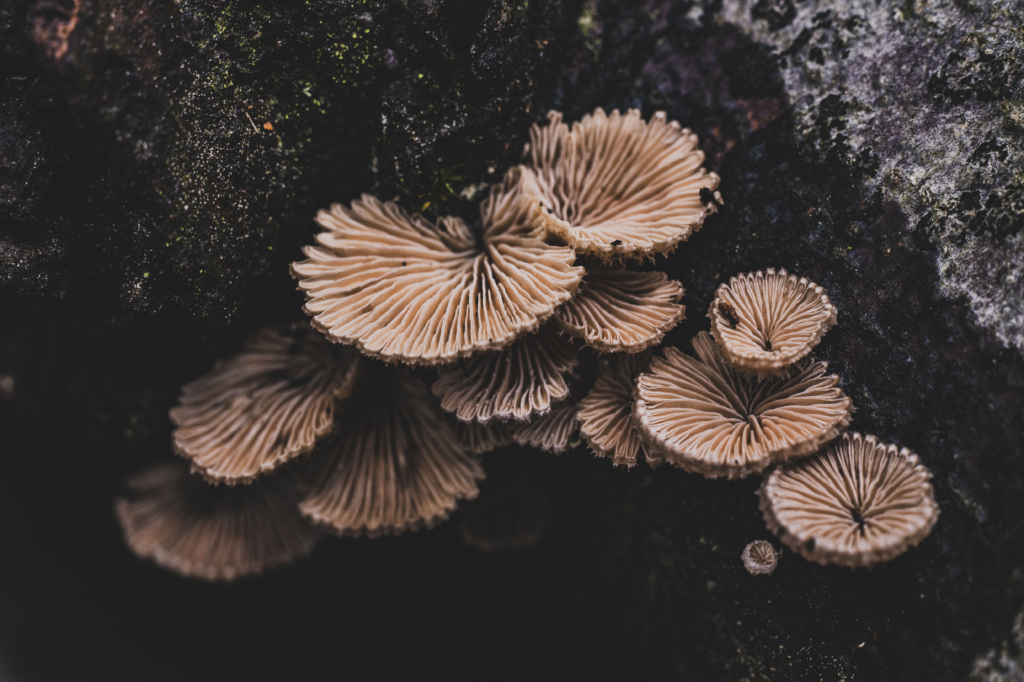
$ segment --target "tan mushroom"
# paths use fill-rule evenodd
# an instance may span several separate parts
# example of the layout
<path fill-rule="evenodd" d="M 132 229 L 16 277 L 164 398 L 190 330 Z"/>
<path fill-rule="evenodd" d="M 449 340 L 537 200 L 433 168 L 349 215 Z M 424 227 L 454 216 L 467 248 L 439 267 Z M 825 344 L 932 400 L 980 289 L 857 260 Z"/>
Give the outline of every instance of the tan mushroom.
<path fill-rule="evenodd" d="M 762 470 L 770 464 L 811 453 L 846 429 L 852 414 L 852 404 L 839 387 L 839 377 L 826 374 L 827 363 L 804 361 L 791 375 L 772 379 L 757 379 L 729 366 L 708 334 L 702 331 L 692 342 L 699 359 L 690 357 L 671 347 L 665 348 L 664 356 L 653 360 L 649 371 L 640 376 L 637 383 L 634 414 L 647 446 L 663 453 L 670 462 L 685 469 L 709 476 L 739 477 Z"/>
<path fill-rule="evenodd" d="M 874 436 L 851 432 L 844 435 L 816 456 L 790 463 L 773 471 L 764 481 L 759 492 L 762 512 L 770 529 L 777 533 L 785 544 L 807 558 L 822 563 L 834 563 L 853 567 L 866 566 L 894 558 L 919 542 L 929 534 L 938 518 L 939 511 L 930 481 L 931 473 L 909 449 L 879 442 Z"/>
<path fill-rule="evenodd" d="M 641 455 L 652 467 L 664 460 L 660 455 L 650 453 L 643 443 L 632 418 L 633 393 L 637 378 L 650 361 L 650 352 L 635 355 L 619 357 L 614 364 L 607 362 L 602 367 L 592 388 L 581 402 L 578 415 L 580 422 L 580 433 L 596 456 L 609 457 L 615 465 L 622 465 L 630 468 L 636 464 Z"/>
<path fill-rule="evenodd" d="M 341 535 L 375 536 L 431 526 L 447 517 L 459 500 L 476 497 L 477 483 L 485 475 L 477 458 L 466 451 L 431 398 L 425 386 L 405 369 L 373 366 L 359 384 L 359 397 L 339 416 L 336 435 L 311 460 L 305 476 L 309 489 L 299 508 L 313 521 Z"/>
<path fill-rule="evenodd" d="M 200 476 L 190 475 L 184 463 L 173 463 L 155 467 L 129 480 L 130 497 L 117 499 L 116 509 L 127 543 L 133 552 L 181 575 L 209 580 L 230 580 L 289 562 L 310 553 L 318 534 L 299 515 L 296 497 L 287 482 L 274 475 L 248 486 L 229 487 L 207 485 Z"/>
<path fill-rule="evenodd" d="M 578 436 L 579 420 L 577 414 L 579 405 L 573 401 L 566 401 L 554 407 L 547 413 L 535 418 L 528 423 L 517 426 L 513 431 L 513 440 L 520 445 L 535 447 L 554 454 L 560 454 L 578 445 L 580 441 Z"/>
<path fill-rule="evenodd" d="M 623 270 L 591 269 L 587 274 L 575 297 L 555 311 L 555 319 L 562 329 L 572 336 L 580 338 L 588 345 L 604 352 L 618 352 L 635 353 L 660 343 L 666 332 L 670 330 L 684 317 L 685 307 L 677 304 L 683 293 L 682 286 L 659 272 L 642 273 Z"/>
<path fill-rule="evenodd" d="M 385 360 L 421 364 L 447 363 L 481 350 L 503 348 L 517 337 L 538 327 L 558 306 L 570 298 L 583 275 L 583 269 L 575 266 L 573 249 L 546 244 L 537 225 L 537 206 L 530 201 L 532 176 L 518 167 L 511 169 L 502 184 L 494 186 L 481 206 L 482 233 L 479 237 L 458 217 L 446 217 L 433 224 L 418 215 L 410 215 L 391 202 L 384 203 L 366 194 L 349 209 L 337 204 L 318 214 L 317 222 L 327 230 L 317 236 L 318 245 L 304 248 L 307 260 L 292 265 L 292 273 L 308 298 L 304 308 L 313 318 L 313 324 L 335 342 L 354 344 L 368 354 Z"/>
<path fill-rule="evenodd" d="M 544 228 L 584 254 L 602 257 L 642 257 L 669 252 L 701 227 L 706 216 L 717 209 L 709 194 L 721 201 L 715 190 L 720 178 L 701 167 L 705 156 L 697 147 L 697 136 L 659 112 L 646 124 L 637 110 L 629 110 L 624 116 L 615 110 L 608 116 L 600 107 L 569 128 L 558 112 L 550 112 L 548 127 L 534 126 L 525 156 L 536 176 Z"/>
<path fill-rule="evenodd" d="M 578 362 L 574 349 L 553 330 L 549 324 L 535 334 L 527 335 L 502 351 L 477 355 L 461 363 L 441 368 L 431 391 L 441 399 L 442 407 L 464 421 L 488 422 L 493 419 L 524 421 L 550 410 L 552 404 L 568 397 L 569 389 L 564 377 Z"/>
<path fill-rule="evenodd" d="M 169 412 L 174 425 L 173 442 L 176 451 L 191 461 L 193 468 L 213 483 L 246 483 L 313 448 L 316 441 L 332 429 L 335 406 L 352 391 L 360 356 L 353 351 L 335 348 L 307 325 L 295 325 L 288 328 L 266 328 L 251 337 L 240 352 L 217 365 L 211 372 L 183 387 L 179 405 Z"/>
<path fill-rule="evenodd" d="M 740 556 L 748 572 L 753 575 L 770 575 L 775 569 L 777 565 L 778 556 L 773 546 L 768 542 L 761 540 L 749 543 L 745 548 Z"/>
<path fill-rule="evenodd" d="M 449 421 L 460 443 L 471 453 L 480 454 L 491 451 L 508 444 L 512 441 L 511 433 L 504 423 L 494 420 L 487 423 L 472 421 L 466 422 L 452 416 Z"/>
<path fill-rule="evenodd" d="M 717 291 L 708 313 L 711 323 L 711 332 L 729 363 L 760 376 L 777 375 L 799 360 L 807 356 L 836 321 L 837 311 L 821 287 L 803 278 L 770 268 L 763 272 L 747 273 L 731 278 L 728 284 L 722 284 Z"/>

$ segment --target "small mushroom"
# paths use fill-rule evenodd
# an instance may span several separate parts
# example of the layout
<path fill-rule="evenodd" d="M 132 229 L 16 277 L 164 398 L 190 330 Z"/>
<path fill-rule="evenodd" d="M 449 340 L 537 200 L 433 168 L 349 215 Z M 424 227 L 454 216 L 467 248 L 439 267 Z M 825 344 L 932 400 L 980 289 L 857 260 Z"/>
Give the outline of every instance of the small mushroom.
<path fill-rule="evenodd" d="M 484 475 L 478 459 L 466 451 L 431 398 L 425 386 L 407 370 L 376 366 L 368 370 L 359 385 L 359 398 L 339 417 L 336 435 L 312 458 L 304 475 L 309 489 L 299 507 L 308 518 L 340 535 L 376 536 L 431 526 L 447 517 L 459 500 L 476 497 L 477 483 Z"/>
<path fill-rule="evenodd" d="M 562 122 L 561 113 L 550 112 L 548 127 L 534 126 L 524 155 L 537 177 L 536 187 L 544 228 L 583 254 L 606 258 L 623 257 L 639 258 L 669 252 L 701 227 L 706 216 L 717 210 L 719 177 L 702 169 L 704 154 L 697 147 L 697 136 L 659 112 L 646 124 L 637 110 L 607 114 L 600 108 L 569 127 Z M 707 202 L 702 199 L 702 189 L 712 197 Z"/>
<path fill-rule="evenodd" d="M 683 293 L 682 286 L 659 272 L 642 273 L 623 270 L 598 270 L 589 270 L 575 297 L 555 311 L 555 319 L 563 330 L 572 336 L 583 339 L 584 343 L 603 352 L 618 352 L 636 353 L 661 342 L 666 332 L 670 330 L 684 317 L 685 307 L 677 304 Z"/>
<path fill-rule="evenodd" d="M 775 569 L 777 565 L 778 556 L 773 546 L 767 541 L 760 540 L 749 543 L 745 548 L 740 556 L 748 572 L 753 575 L 770 575 Z"/>
<path fill-rule="evenodd" d="M 360 356 L 353 351 L 335 348 L 307 325 L 294 325 L 288 328 L 265 328 L 250 338 L 239 353 L 220 363 L 208 374 L 183 387 L 179 404 L 169 412 L 174 425 L 173 442 L 176 452 L 192 461 L 192 467 L 211 482 L 232 484 L 245 483 L 312 449 L 316 441 L 332 429 L 336 404 L 352 392 Z"/>
<path fill-rule="evenodd" d="M 504 423 L 494 420 L 487 423 L 472 421 L 467 422 L 451 417 L 449 421 L 460 443 L 470 452 L 477 454 L 482 454 L 511 443 L 512 437 L 510 432 Z"/>
<path fill-rule="evenodd" d="M 630 468 L 636 464 L 640 455 L 653 467 L 664 460 L 659 455 L 652 456 L 643 443 L 632 419 L 633 393 L 637 377 L 650 361 L 650 352 L 619 357 L 614 364 L 606 362 L 600 370 L 594 385 L 580 404 L 579 416 L 582 436 L 596 455 L 611 458 L 613 464 Z"/>
<path fill-rule="evenodd" d="M 285 481 L 274 475 L 248 486 L 229 487 L 207 485 L 200 476 L 190 474 L 183 463 L 171 463 L 155 467 L 131 479 L 128 484 L 130 496 L 116 500 L 116 511 L 129 548 L 137 555 L 184 576 L 227 581 L 290 562 L 309 553 L 318 535 L 299 515 L 296 496 Z"/>
<path fill-rule="evenodd" d="M 307 259 L 290 267 L 307 297 L 305 309 L 313 318 L 313 324 L 335 342 L 357 345 L 365 353 L 385 360 L 419 364 L 443 364 L 482 350 L 504 348 L 519 336 L 534 329 L 573 294 L 583 275 L 583 268 L 574 266 L 575 254 L 571 248 L 546 244 L 538 227 L 533 174 L 515 166 L 481 204 L 482 233 L 479 237 L 459 218 L 446 216 L 433 225 L 420 215 L 409 215 L 395 204 L 364 195 L 349 208 L 337 204 L 317 215 L 317 222 L 328 231 L 318 234 L 316 246 L 304 248 Z"/>
<path fill-rule="evenodd" d="M 579 429 L 578 404 L 572 401 L 567 401 L 555 406 L 547 413 L 535 418 L 528 423 L 517 426 L 513 431 L 513 440 L 520 445 L 535 447 L 554 454 L 561 454 L 579 444 L 578 429 Z"/>
<path fill-rule="evenodd" d="M 564 399 L 570 394 L 564 375 L 578 363 L 577 357 L 571 345 L 560 337 L 548 324 L 539 331 L 523 337 L 502 351 L 477 355 L 463 362 L 439 369 L 439 378 L 432 386 L 433 393 L 441 399 L 441 408 L 454 413 L 461 420 L 487 423 L 493 419 L 525 421 L 536 415 L 546 413 L 554 403 Z"/>
<path fill-rule="evenodd" d="M 852 567 L 867 566 L 892 559 L 918 543 L 929 534 L 938 518 L 939 510 L 934 498 L 930 472 L 910 450 L 879 442 L 875 436 L 850 432 L 833 442 L 818 455 L 787 464 L 773 471 L 764 481 L 759 492 L 761 508 L 768 526 L 788 546 L 808 559 L 822 563 L 833 563 Z"/>
<path fill-rule="evenodd" d="M 702 331 L 692 341 L 698 358 L 689 357 L 673 347 L 665 347 L 664 356 L 653 360 L 649 371 L 640 375 L 635 392 L 634 417 L 647 446 L 661 452 L 676 466 L 708 476 L 740 477 L 761 471 L 770 464 L 812 453 L 847 428 L 853 411 L 852 403 L 839 387 L 839 377 L 826 374 L 827 363 L 805 361 L 789 376 L 759 380 L 729 366 L 708 334 Z"/>
<path fill-rule="evenodd" d="M 729 363 L 759 376 L 776 376 L 809 354 L 829 329 L 836 323 L 837 311 L 821 287 L 806 279 L 787 274 L 786 270 L 769 269 L 730 278 L 729 284 L 722 284 L 717 291 L 708 313 L 711 323 L 711 332 Z"/>

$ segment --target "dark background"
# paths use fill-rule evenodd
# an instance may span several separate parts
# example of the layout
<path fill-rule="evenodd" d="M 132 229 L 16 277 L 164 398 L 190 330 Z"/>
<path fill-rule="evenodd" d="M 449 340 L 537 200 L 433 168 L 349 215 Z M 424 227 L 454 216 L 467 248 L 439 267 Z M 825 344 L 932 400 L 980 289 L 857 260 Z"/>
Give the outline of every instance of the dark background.
<path fill-rule="evenodd" d="M 1020 243 L 1024 222 L 1024 180 L 1008 170 L 1022 150 L 1020 38 L 999 31 L 1022 17 L 1019 2 L 988 9 L 964 2 L 933 10 L 912 3 L 763 0 L 751 3 L 433 1 L 256 3 L 216 0 L 9 0 L 0 6 L 0 376 L 0 545 L 0 680 L 309 679 L 433 674 L 458 679 L 925 680 L 1010 679 L 1023 660 L 1013 625 L 1023 602 L 1024 366 L 1019 349 L 992 331 L 969 298 L 948 293 L 938 261 L 946 245 L 991 245 L 987 269 L 1007 268 L 998 245 Z M 546 531 L 536 547 L 486 554 L 462 543 L 458 515 L 434 530 L 379 540 L 323 540 L 309 560 L 225 587 L 182 579 L 129 555 L 112 510 L 126 476 L 171 455 L 167 413 L 181 388 L 265 324 L 301 319 L 301 298 L 286 270 L 315 232 L 315 210 L 368 191 L 429 214 L 474 214 L 484 186 L 518 160 L 530 126 L 556 107 L 571 121 L 597 106 L 662 111 L 697 132 L 727 204 L 675 254 L 654 264 L 685 284 L 688 317 L 665 341 L 687 348 L 720 281 L 743 270 L 783 266 L 824 286 L 840 310 L 839 323 L 818 348 L 858 407 L 852 428 L 913 448 L 932 471 L 942 515 L 931 537 L 904 556 L 869 571 L 817 566 L 785 551 L 772 577 L 749 576 L 738 558 L 748 541 L 768 538 L 753 495 L 760 480 L 715 481 L 669 469 L 618 471 L 581 448 L 559 457 L 512 448 L 487 455 L 482 499 L 509 480 L 528 481 L 548 502 Z M 906 131 L 881 130 L 866 144 L 851 131 L 867 105 L 843 84 L 846 63 L 879 33 L 932 61 L 886 64 L 878 102 L 897 92 L 913 106 L 965 117 L 963 140 L 975 147 L 948 195 L 910 205 L 894 180 L 885 140 Z M 792 79 L 800 72 L 812 89 L 822 69 L 838 81 L 808 99 Z M 1006 119 L 994 134 L 979 130 L 978 116 L 993 111 Z M 1024 305 L 1012 281 L 1001 293 L 1010 315 Z"/>

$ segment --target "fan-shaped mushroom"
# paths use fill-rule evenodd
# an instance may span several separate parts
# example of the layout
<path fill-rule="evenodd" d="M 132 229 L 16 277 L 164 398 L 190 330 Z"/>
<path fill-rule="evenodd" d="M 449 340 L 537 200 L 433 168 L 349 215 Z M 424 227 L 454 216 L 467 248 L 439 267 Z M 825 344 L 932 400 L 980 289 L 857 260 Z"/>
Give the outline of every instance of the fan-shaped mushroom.
<path fill-rule="evenodd" d="M 495 185 L 481 207 L 482 234 L 478 237 L 459 218 L 447 217 L 432 225 L 420 215 L 411 216 L 392 202 L 383 203 L 366 194 L 349 209 L 337 204 L 319 214 L 316 221 L 327 230 L 317 236 L 318 246 L 304 248 L 307 260 L 292 265 L 292 272 L 307 297 L 305 309 L 313 318 L 313 324 L 335 342 L 354 344 L 371 356 L 417 364 L 443 364 L 482 350 L 505 347 L 520 335 L 536 328 L 559 305 L 571 297 L 584 272 L 574 265 L 574 250 L 545 243 L 537 226 L 537 206 L 530 201 L 532 176 L 518 167 L 511 169 L 501 185 Z"/>
<path fill-rule="evenodd" d="M 701 227 L 706 215 L 715 211 L 718 204 L 701 199 L 701 190 L 715 191 L 720 179 L 701 167 L 705 156 L 697 147 L 697 137 L 658 111 L 647 124 L 636 109 L 623 115 L 614 110 L 609 116 L 600 107 L 568 129 L 558 112 L 550 112 L 548 127 L 534 126 L 525 154 L 536 176 L 545 229 L 585 254 L 603 257 L 640 257 L 669 252 Z"/>
<path fill-rule="evenodd" d="M 209 580 L 230 580 L 289 562 L 310 553 L 318 534 L 302 519 L 297 507 L 297 499 L 285 481 L 273 476 L 248 486 L 229 487 L 207 485 L 200 476 L 190 474 L 182 462 L 155 467 L 131 479 L 129 483 L 130 497 L 117 499 L 116 510 L 128 544 L 133 552 L 179 574 Z"/>
<path fill-rule="evenodd" d="M 433 525 L 447 516 L 460 500 L 477 496 L 477 483 L 484 475 L 478 459 L 467 452 L 450 428 L 444 415 L 435 405 L 424 385 L 405 369 L 374 367 L 366 373 L 358 388 L 360 397 L 339 417 L 336 435 L 311 460 L 305 476 L 310 488 L 299 506 L 307 517 L 341 535 L 360 535 L 375 536 Z"/>
<path fill-rule="evenodd" d="M 474 421 L 463 421 L 451 416 L 449 421 L 460 443 L 470 452 L 477 454 L 488 452 L 508 444 L 512 441 L 512 436 L 505 424 L 496 420 L 485 423 Z"/>
<path fill-rule="evenodd" d="M 677 303 L 684 292 L 682 286 L 659 272 L 642 273 L 623 270 L 590 269 L 575 297 L 555 311 L 555 319 L 563 330 L 602 352 L 620 352 L 635 353 L 655 345 L 684 317 L 685 307 Z"/>
<path fill-rule="evenodd" d="M 811 453 L 845 429 L 851 420 L 852 404 L 839 387 L 839 377 L 826 374 L 826 363 L 806 361 L 790 376 L 773 379 L 756 379 L 729 366 L 708 334 L 702 331 L 692 342 L 699 359 L 687 356 L 674 348 L 666 348 L 664 356 L 653 360 L 650 370 L 639 377 L 636 390 L 635 417 L 648 446 L 662 452 L 674 465 L 709 476 L 737 477 L 760 471 L 772 463 Z"/>
<path fill-rule="evenodd" d="M 172 435 L 175 451 L 191 460 L 194 469 L 211 481 L 232 484 L 250 481 L 312 448 L 317 440 L 332 429 L 336 404 L 350 393 L 357 371 L 359 356 L 355 352 L 335 348 L 307 325 L 295 325 L 288 328 L 265 328 L 250 338 L 240 352 L 217 365 L 213 371 L 183 387 L 179 405 L 169 412 L 176 427 Z"/>
<path fill-rule="evenodd" d="M 818 455 L 787 464 L 773 471 L 764 481 L 759 492 L 763 514 L 769 528 L 779 535 L 784 543 L 807 558 L 822 563 L 834 563 L 853 567 L 869 565 L 891 559 L 915 545 L 931 532 L 939 513 L 930 481 L 931 473 L 909 449 L 879 442 L 874 436 L 851 432 L 832 443 Z"/>
<path fill-rule="evenodd" d="M 614 364 L 606 363 L 601 369 L 591 390 L 581 402 L 578 414 L 581 434 L 596 455 L 611 458 L 614 465 L 623 465 L 629 468 L 637 464 L 638 456 L 642 454 L 648 463 L 654 466 L 663 461 L 662 457 L 650 453 L 644 445 L 632 419 L 633 393 L 637 377 L 650 360 L 650 352 L 635 355 L 619 357 Z"/>
<path fill-rule="evenodd" d="M 566 401 L 555 406 L 549 412 L 515 428 L 512 435 L 515 442 L 521 445 L 532 446 L 558 455 L 580 443 L 577 434 L 579 423 L 577 415 L 578 405 L 573 401 Z"/>
<path fill-rule="evenodd" d="M 440 398 L 442 407 L 464 421 L 488 422 L 493 419 L 524 421 L 550 410 L 552 404 L 568 396 L 569 390 L 563 375 L 574 367 L 578 361 L 571 345 L 561 338 L 546 324 L 539 332 L 525 336 L 502 351 L 477 355 L 463 362 L 439 369 L 439 378 L 432 386 L 433 393 Z"/>
<path fill-rule="evenodd" d="M 728 284 L 722 284 L 717 291 L 708 314 L 711 321 L 711 332 L 729 363 L 760 376 L 777 375 L 794 363 L 809 354 L 837 319 L 837 311 L 821 287 L 806 279 L 787 274 L 785 269 L 775 270 L 770 268 L 763 272 L 747 273 L 731 278 Z"/>

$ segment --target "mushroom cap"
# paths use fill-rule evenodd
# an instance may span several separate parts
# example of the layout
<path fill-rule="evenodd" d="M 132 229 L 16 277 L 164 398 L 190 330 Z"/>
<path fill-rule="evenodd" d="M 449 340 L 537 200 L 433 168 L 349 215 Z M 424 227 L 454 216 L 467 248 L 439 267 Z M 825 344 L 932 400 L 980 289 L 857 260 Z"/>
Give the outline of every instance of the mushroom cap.
<path fill-rule="evenodd" d="M 660 343 L 666 332 L 670 330 L 684 317 L 686 307 L 677 304 L 683 293 L 682 285 L 659 272 L 640 273 L 623 270 L 590 269 L 574 298 L 555 311 L 555 320 L 564 331 L 600 351 L 636 353 Z"/>
<path fill-rule="evenodd" d="M 543 535 L 547 520 L 548 504 L 543 494 L 533 486 L 520 484 L 490 493 L 483 493 L 479 498 L 468 503 L 460 513 L 459 530 L 464 542 L 483 551 L 497 551 L 522 548 L 536 544 Z"/>
<path fill-rule="evenodd" d="M 759 376 L 778 375 L 791 365 L 808 355 L 830 328 L 836 323 L 837 311 L 821 287 L 806 279 L 787 274 L 786 269 L 740 274 L 719 287 L 708 313 L 711 323 L 711 332 L 729 363 Z"/>
<path fill-rule="evenodd" d="M 777 565 L 778 557 L 777 553 L 774 548 L 768 541 L 758 540 L 748 544 L 744 549 L 741 555 L 741 558 L 748 572 L 753 575 L 769 575 L 774 571 Z"/>
<path fill-rule="evenodd" d="M 894 558 L 919 542 L 929 534 L 937 520 L 939 512 L 930 481 L 931 473 L 910 450 L 879 442 L 875 436 L 848 432 L 816 456 L 787 464 L 773 471 L 764 481 L 759 492 L 761 508 L 768 526 L 788 546 L 808 559 L 822 563 L 833 563 L 852 567 L 867 566 Z"/>
<path fill-rule="evenodd" d="M 312 449 L 317 440 L 333 429 L 335 405 L 348 396 L 355 382 L 359 361 L 357 352 L 335 348 L 307 325 L 294 325 L 287 328 L 266 328 L 251 337 L 239 353 L 220 363 L 209 373 L 183 387 L 179 404 L 169 412 L 174 425 L 173 442 L 176 452 L 190 460 L 193 468 L 211 482 L 232 484 L 245 483 Z"/>
<path fill-rule="evenodd" d="M 669 252 L 701 227 L 706 216 L 717 209 L 717 203 L 704 204 L 700 196 L 702 188 L 714 192 L 720 182 L 718 176 L 703 169 L 704 154 L 697 147 L 697 135 L 666 119 L 665 112 L 658 112 L 646 124 L 634 108 L 622 115 L 617 110 L 608 115 L 600 107 L 574 124 L 570 132 L 557 111 L 548 114 L 549 126 L 533 126 L 525 155 L 537 178 L 536 189 L 543 209 L 541 218 L 545 228 L 581 253 L 605 258 L 626 257 L 638 258 Z"/>
<path fill-rule="evenodd" d="M 826 374 L 827 363 L 805 361 L 791 375 L 772 379 L 761 379 L 750 376 L 728 365 L 707 332 L 701 332 L 692 341 L 699 360 L 670 347 L 665 348 L 664 356 L 653 360 L 649 371 L 640 375 L 635 392 L 634 416 L 647 446 L 661 452 L 676 466 L 708 476 L 739 477 L 762 470 L 770 464 L 811 453 L 846 429 L 852 414 L 852 402 L 840 389 L 838 376 Z"/>
<path fill-rule="evenodd" d="M 116 511 L 128 545 L 135 554 L 181 575 L 209 580 L 230 580 L 290 562 L 309 553 L 319 534 L 299 515 L 296 496 L 284 480 L 274 475 L 249 486 L 228 487 L 207 485 L 200 476 L 190 474 L 184 463 L 176 462 L 157 466 L 129 480 L 129 496 L 116 500 Z"/>
<path fill-rule="evenodd" d="M 514 441 L 520 445 L 535 447 L 554 454 L 560 454 L 580 444 L 577 435 L 579 425 L 578 412 L 578 404 L 572 401 L 566 401 L 552 408 L 549 412 L 515 428 L 512 435 Z"/>
<path fill-rule="evenodd" d="M 635 465 L 641 453 L 652 467 L 662 461 L 661 457 L 651 457 L 632 420 L 633 392 L 637 378 L 650 361 L 650 352 L 636 355 L 620 356 L 614 364 L 604 363 L 592 388 L 580 404 L 578 415 L 580 422 L 580 432 L 595 455 L 611 458 L 613 464 L 630 468 Z"/>
<path fill-rule="evenodd" d="M 584 270 L 575 266 L 573 249 L 546 244 L 538 227 L 538 208 L 529 198 L 532 175 L 515 166 L 481 204 L 482 235 L 479 240 L 460 218 L 445 217 L 432 224 L 419 215 L 410 215 L 392 202 L 383 203 L 368 194 L 353 202 L 350 209 L 337 204 L 317 215 L 317 222 L 327 230 L 316 237 L 318 245 L 303 249 L 308 260 L 292 264 L 291 271 L 308 298 L 304 308 L 313 318 L 313 324 L 335 342 L 353 344 L 372 357 L 415 364 L 443 364 L 482 350 L 505 347 L 521 334 L 533 330 L 576 290 Z"/>
<path fill-rule="evenodd" d="M 340 535 L 376 536 L 432 526 L 447 517 L 459 500 L 475 497 L 478 493 L 477 482 L 485 476 L 478 459 L 466 451 L 422 383 L 405 369 L 376 367 L 368 371 L 359 387 L 359 398 L 339 417 L 336 434 L 310 461 L 304 477 L 310 487 L 299 507 L 308 518 Z"/>
<path fill-rule="evenodd" d="M 553 403 L 565 399 L 569 394 L 569 388 L 563 375 L 576 366 L 578 359 L 571 344 L 561 338 L 548 324 L 536 333 L 525 336 L 502 351 L 475 356 L 461 363 L 439 369 L 439 378 L 432 386 L 433 394 L 440 398 L 442 408 L 455 414 L 460 420 L 486 423 L 493 419 L 524 421 L 550 410 Z"/>
<path fill-rule="evenodd" d="M 477 454 L 482 454 L 511 443 L 512 437 L 510 432 L 504 423 L 496 420 L 486 423 L 482 423 L 474 421 L 467 422 L 451 417 L 449 421 L 460 443 L 470 452 Z"/>

